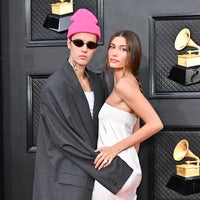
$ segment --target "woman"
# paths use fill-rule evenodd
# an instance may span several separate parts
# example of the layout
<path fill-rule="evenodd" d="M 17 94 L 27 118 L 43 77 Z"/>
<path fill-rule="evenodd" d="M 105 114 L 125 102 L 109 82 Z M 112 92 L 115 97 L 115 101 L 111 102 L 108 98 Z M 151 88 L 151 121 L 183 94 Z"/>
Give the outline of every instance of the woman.
<path fill-rule="evenodd" d="M 133 31 L 123 30 L 114 34 L 111 38 L 109 45 L 108 52 L 107 63 L 114 71 L 114 88 L 101 109 L 99 115 L 99 128 L 98 147 L 95 152 L 100 152 L 93 163 L 98 170 L 112 165 L 112 160 L 118 155 L 127 162 L 127 164 L 133 168 L 133 172 L 131 176 L 120 191 L 115 195 L 102 186 L 97 180 L 95 183 L 92 200 L 113 200 L 117 199 L 124 200 L 136 200 L 137 197 L 136 192 L 141 180 L 141 170 L 137 152 L 139 147 L 139 144 L 150 137 L 155 134 L 163 128 L 163 125 L 159 117 L 151 105 L 144 96 L 141 91 L 140 84 L 137 77 L 142 53 L 140 41 L 138 37 Z M 144 125 L 140 128 L 139 123 L 140 119 L 144 120 Z"/>

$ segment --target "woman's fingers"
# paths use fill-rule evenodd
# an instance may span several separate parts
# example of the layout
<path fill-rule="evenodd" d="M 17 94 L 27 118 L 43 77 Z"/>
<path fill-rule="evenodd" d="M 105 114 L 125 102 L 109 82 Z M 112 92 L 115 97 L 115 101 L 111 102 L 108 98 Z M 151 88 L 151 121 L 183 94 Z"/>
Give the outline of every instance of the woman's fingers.
<path fill-rule="evenodd" d="M 100 147 L 96 149 L 95 152 L 99 152 L 99 153 L 96 157 L 94 161 L 95 168 L 99 170 L 106 167 L 112 162 L 113 158 L 113 157 L 110 152 L 111 151 L 111 147 Z"/>
<path fill-rule="evenodd" d="M 101 169 L 106 167 L 110 164 L 110 160 L 106 159 L 100 159 L 98 163 L 97 161 L 97 165 L 96 163 L 95 168 L 98 168 L 98 170 L 102 170 Z"/>

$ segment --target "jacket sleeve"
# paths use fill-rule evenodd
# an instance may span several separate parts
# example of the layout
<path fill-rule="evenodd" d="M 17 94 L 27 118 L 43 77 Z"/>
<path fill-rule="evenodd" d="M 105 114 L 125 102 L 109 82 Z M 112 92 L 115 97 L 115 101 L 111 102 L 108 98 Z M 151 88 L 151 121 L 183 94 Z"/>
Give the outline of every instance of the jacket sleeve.
<path fill-rule="evenodd" d="M 47 134 L 51 141 L 54 147 L 66 158 L 70 160 L 81 168 L 87 173 L 102 184 L 109 190 L 115 194 L 119 191 L 132 173 L 133 169 L 128 166 L 121 158 L 117 157 L 113 160 L 110 166 L 103 169 L 99 171 L 95 169 L 93 163 L 95 158 L 97 154 L 84 137 L 86 134 L 84 133 L 85 129 L 81 129 L 76 123 L 71 115 L 72 112 L 70 106 L 66 106 L 67 104 L 63 103 L 62 98 L 57 99 L 57 94 L 53 95 L 49 92 L 45 91 L 42 96 L 41 107 L 41 127 L 43 127 L 42 131 L 47 131 L 41 134 Z"/>

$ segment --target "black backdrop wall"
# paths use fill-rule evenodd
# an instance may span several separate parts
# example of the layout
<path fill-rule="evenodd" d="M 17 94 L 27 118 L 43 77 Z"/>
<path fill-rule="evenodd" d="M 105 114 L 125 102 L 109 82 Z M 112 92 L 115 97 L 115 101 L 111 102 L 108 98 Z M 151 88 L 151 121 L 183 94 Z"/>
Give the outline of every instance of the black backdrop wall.
<path fill-rule="evenodd" d="M 161 175 L 165 177 L 158 176 L 157 167 L 164 164 L 168 158 L 172 155 L 172 150 L 176 142 L 186 135 L 192 144 L 199 138 L 192 135 L 198 135 L 200 128 L 199 120 L 200 118 L 200 103 L 199 98 L 200 84 L 195 85 L 195 93 L 181 86 L 184 91 L 175 91 L 170 88 L 175 95 L 165 95 L 165 89 L 171 87 L 168 85 L 155 96 L 158 81 L 165 80 L 164 72 L 159 68 L 159 60 L 169 71 L 172 61 L 176 63 L 176 56 L 177 52 L 170 46 L 173 50 L 169 52 L 165 47 L 165 42 L 161 41 L 159 36 L 164 37 L 167 41 L 167 45 L 173 45 L 175 33 L 170 24 L 161 21 L 164 25 L 164 31 L 158 32 L 160 23 L 151 23 L 152 17 L 190 15 L 198 15 L 200 8 L 199 0 L 194 0 L 190 1 L 186 0 L 139 0 L 108 0 L 100 1 L 92 0 L 91 3 L 101 5 L 98 11 L 102 13 L 104 41 L 98 48 L 94 58 L 89 67 L 96 72 L 103 71 L 105 64 L 105 57 L 107 45 L 110 37 L 115 31 L 122 29 L 130 29 L 135 31 L 139 36 L 142 42 L 143 54 L 140 73 L 139 76 L 143 86 L 144 93 L 159 114 L 165 126 L 164 131 L 160 133 L 155 137 L 143 143 L 140 152 L 140 157 L 143 173 L 143 179 L 138 194 L 138 200 L 169 200 L 175 193 L 165 187 L 166 176 L 170 176 L 175 173 L 175 163 L 171 162 L 170 170 Z M 1 51 L 2 103 L 2 132 L 0 140 L 2 140 L 3 158 L 1 173 L 4 171 L 3 176 L 0 181 L 4 188 L 4 200 L 20 200 L 22 199 L 31 200 L 34 169 L 34 164 L 35 154 L 31 147 L 35 140 L 32 133 L 36 130 L 35 122 L 32 117 L 35 113 L 34 106 L 31 102 L 35 102 L 37 95 L 37 83 L 40 83 L 49 74 L 55 71 L 58 67 L 66 58 L 68 53 L 64 42 L 53 45 L 43 45 L 49 43 L 44 39 L 34 42 L 35 36 L 32 31 L 38 23 L 37 18 L 41 20 L 40 12 L 35 7 L 36 3 L 41 1 L 31 0 L 21 1 L 23 0 L 1 0 Z M 176 199 L 195 199 L 196 196 L 191 197 L 186 197 L 176 194 Z M 43 34 L 43 38 L 47 37 L 46 33 L 41 26 L 38 26 L 39 33 Z M 32 14 L 38 14 L 35 24 L 31 24 Z M 170 147 L 162 150 L 162 144 L 166 146 L 165 137 L 174 139 L 169 139 L 167 144 Z M 200 44 L 198 37 L 194 37 L 195 43 Z M 155 56 L 157 52 L 162 55 L 161 59 Z M 162 159 L 164 163 L 160 164 L 160 157 L 165 158 L 166 155 L 166 159 Z M 168 80 L 169 84 L 173 87 L 175 83 Z M 152 37 L 152 32 L 155 33 L 156 38 Z M 198 30 L 193 27 L 197 32 L 191 35 L 198 34 Z M 183 96 L 179 93 L 187 91 Z M 161 194 L 159 190 L 165 191 Z M 164 79 L 160 78 L 161 73 Z M 167 58 L 173 58 L 171 61 Z M 200 155 L 200 152 L 195 152 Z"/>
<path fill-rule="evenodd" d="M 0 179 L 3 180 L 3 157 L 2 148 L 3 150 L 2 145 L 2 91 L 1 93 L 2 89 L 2 76 L 1 71 L 2 67 L 1 62 L 2 58 L 1 51 L 1 39 L 0 42 Z M 0 199 L 3 199 L 3 181 L 1 181 L 0 184 Z M 2 18 L 0 14 L 0 31 L 1 29 L 1 22 Z M 0 32 L 0 39 L 1 37 L 1 30 Z M 0 11 L 1 9 L 1 3 L 0 5 Z"/>

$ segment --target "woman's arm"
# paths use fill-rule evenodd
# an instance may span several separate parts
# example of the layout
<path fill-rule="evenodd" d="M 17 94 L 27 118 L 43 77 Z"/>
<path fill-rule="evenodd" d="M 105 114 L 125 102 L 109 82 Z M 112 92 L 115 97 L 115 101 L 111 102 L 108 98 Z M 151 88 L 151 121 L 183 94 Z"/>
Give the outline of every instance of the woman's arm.
<path fill-rule="evenodd" d="M 138 116 L 134 129 L 133 130 L 133 134 L 140 129 L 140 119 Z M 136 148 L 137 154 L 139 152 L 140 144 L 140 143 L 136 144 L 134 146 L 135 150 Z"/>

